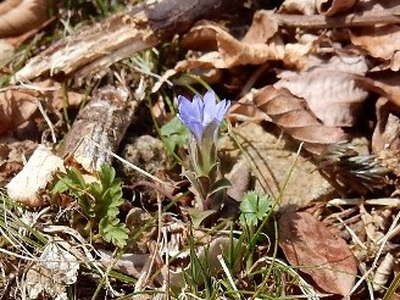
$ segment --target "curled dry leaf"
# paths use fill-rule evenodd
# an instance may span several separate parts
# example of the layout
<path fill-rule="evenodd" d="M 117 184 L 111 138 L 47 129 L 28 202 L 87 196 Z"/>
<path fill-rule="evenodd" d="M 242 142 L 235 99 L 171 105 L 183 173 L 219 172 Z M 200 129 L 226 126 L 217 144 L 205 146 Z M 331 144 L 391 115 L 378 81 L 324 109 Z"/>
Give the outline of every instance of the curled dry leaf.
<path fill-rule="evenodd" d="M 47 80 L 35 83 L 36 86 L 18 87 L 0 93 L 0 136 L 11 130 L 13 130 L 31 118 L 37 110 L 39 98 L 45 98 L 49 100 L 51 108 L 55 110 L 60 110 L 67 107 L 77 107 L 85 98 L 85 96 L 79 93 L 68 91 L 65 96 L 61 88 L 61 85 L 50 80 Z"/>
<path fill-rule="evenodd" d="M 273 122 L 294 138 L 305 143 L 305 148 L 311 152 L 319 154 L 329 145 L 346 139 L 346 136 L 340 128 L 327 126 L 321 123 L 308 109 L 306 103 L 303 99 L 294 96 L 285 89 L 277 89 L 272 86 L 267 86 L 259 91 L 255 97 L 254 102 L 257 107 L 271 118 Z"/>
<path fill-rule="evenodd" d="M 361 86 L 365 89 L 376 93 L 386 98 L 391 102 L 397 107 L 400 107 L 400 86 L 399 88 L 400 80 L 400 75 L 394 72 L 387 72 L 384 74 L 378 74 L 378 76 L 370 77 L 372 78 L 361 76 L 354 76 L 354 80 L 356 80 L 359 86 Z"/>
<path fill-rule="evenodd" d="M 316 67 L 311 68 L 307 71 L 299 73 L 289 72 L 284 72 L 280 74 L 281 80 L 274 85 L 277 88 L 286 88 L 294 95 L 305 99 L 309 108 L 322 123 L 327 126 L 353 126 L 357 119 L 359 109 L 361 104 L 368 96 L 368 92 L 364 89 L 358 86 L 353 77 L 354 74 L 364 74 L 367 69 L 366 63 L 364 57 L 346 56 L 341 57 L 335 56 L 329 61 Z"/>
<path fill-rule="evenodd" d="M 297 267 L 303 272 L 309 274 L 317 285 L 326 292 L 337 294 L 347 296 L 354 284 L 355 278 L 357 274 L 357 263 L 346 243 L 343 239 L 331 233 L 329 229 L 321 222 L 315 219 L 311 214 L 304 212 L 289 212 L 282 215 L 279 221 L 279 244 L 289 262 L 292 266 Z"/>
<path fill-rule="evenodd" d="M 4 134 L 11 129 L 15 129 L 19 125 L 23 123 L 29 119 L 35 112 L 37 108 L 37 101 L 35 95 L 28 91 L 10 90 L 0 93 L 0 135 Z"/>
<path fill-rule="evenodd" d="M 38 262 L 29 269 L 26 275 L 25 285 L 30 299 L 36 299 L 40 294 L 44 292 L 56 299 L 67 299 L 66 286 L 76 283 L 79 267 L 79 260 L 66 249 L 71 249 L 71 247 L 67 242 L 61 241 L 51 241 L 46 245 Z"/>
<path fill-rule="evenodd" d="M 185 48 L 200 51 L 215 51 L 217 48 L 216 31 L 207 26 L 212 26 L 221 27 L 222 30 L 227 30 L 217 23 L 210 21 L 200 21 L 187 32 L 182 38 L 180 42 L 180 45 Z"/>
<path fill-rule="evenodd" d="M 400 50 L 400 26 L 396 25 L 389 25 L 385 26 L 370 26 L 351 30 L 350 35 L 351 43 L 364 49 L 373 57 L 385 60 L 391 70 L 398 71 L 400 67 L 400 59 L 398 51 Z"/>
<path fill-rule="evenodd" d="M 331 16 L 348 10 L 354 6 L 358 1 L 359 0 L 316 0 L 317 4 L 317 7 L 318 11 L 326 16 Z"/>
<path fill-rule="evenodd" d="M 204 24 L 197 28 L 198 31 L 207 32 L 208 37 L 215 37 L 217 47 L 217 51 L 213 51 L 205 54 L 198 58 L 189 59 L 178 63 L 174 70 L 178 71 L 185 71 L 197 68 L 230 68 L 235 66 L 248 64 L 259 65 L 271 60 L 281 60 L 288 65 L 301 67 L 304 63 L 304 56 L 311 51 L 312 43 L 283 44 L 281 40 L 272 38 L 278 30 L 278 24 L 272 16 L 272 12 L 260 10 L 254 16 L 253 22 L 249 30 L 241 41 L 237 39 L 221 27 L 211 24 Z M 197 30 L 194 27 L 192 34 Z"/>
<path fill-rule="evenodd" d="M 285 0 L 282 4 L 280 8 L 280 12 L 285 13 L 300 13 L 304 15 L 314 15 L 316 12 L 316 1 L 314 0 Z"/>
<path fill-rule="evenodd" d="M 0 4 L 0 37 L 7 37 L 21 34 L 33 29 L 40 25 L 48 19 L 48 5 L 49 0 L 6 0 Z"/>
<path fill-rule="evenodd" d="M 376 107 L 377 123 L 372 138 L 372 150 L 379 160 L 382 165 L 392 171 L 395 175 L 400 176 L 400 162 L 399 158 L 400 148 L 400 118 L 394 113 L 396 109 L 393 104 L 386 98 L 382 97 L 377 100 Z"/>
<path fill-rule="evenodd" d="M 241 41 L 244 43 L 266 43 L 269 39 L 273 37 L 278 30 L 278 23 L 271 17 L 273 13 L 269 11 L 261 10 L 254 13 L 252 23 L 248 31 Z"/>

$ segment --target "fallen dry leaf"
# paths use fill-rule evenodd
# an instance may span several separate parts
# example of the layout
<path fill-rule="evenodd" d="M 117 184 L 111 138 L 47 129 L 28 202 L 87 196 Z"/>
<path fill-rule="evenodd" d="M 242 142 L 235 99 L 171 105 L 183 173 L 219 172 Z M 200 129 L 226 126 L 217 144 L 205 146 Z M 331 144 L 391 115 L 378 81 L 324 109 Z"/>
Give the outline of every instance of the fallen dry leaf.
<path fill-rule="evenodd" d="M 319 154 L 325 150 L 326 146 L 339 142 L 347 138 L 343 131 L 337 127 L 327 126 L 318 121 L 308 108 L 305 100 L 294 96 L 288 91 L 284 89 L 277 89 L 272 86 L 267 86 L 259 91 L 254 98 L 254 102 L 257 107 L 272 119 L 273 122 L 294 138 L 305 143 L 305 148 L 311 152 Z"/>
<path fill-rule="evenodd" d="M 254 13 L 252 23 L 248 31 L 241 41 L 241 42 L 246 43 L 266 43 L 269 39 L 273 37 L 278 30 L 278 24 L 275 19 L 271 17 L 273 13 L 271 11 L 261 10 Z"/>
<path fill-rule="evenodd" d="M 29 119 L 33 115 L 37 109 L 37 99 L 33 94 L 26 91 L 13 90 L 9 90 L 0 94 L 0 135 L 4 134 L 11 129 L 15 129 L 19 125 L 23 123 Z"/>
<path fill-rule="evenodd" d="M 318 11 L 326 16 L 331 16 L 348 10 L 354 6 L 358 1 L 359 0 L 316 0 L 317 4 L 317 7 Z"/>
<path fill-rule="evenodd" d="M 400 176 L 400 163 L 399 159 L 400 147 L 400 118 L 394 113 L 399 111 L 387 98 L 382 97 L 378 99 L 376 106 L 376 112 L 377 122 L 373 133 L 371 145 L 373 153 L 377 156 L 381 164 L 395 174 L 395 175 Z"/>
<path fill-rule="evenodd" d="M 361 86 L 365 89 L 376 93 L 386 98 L 391 102 L 398 107 L 400 107 L 400 86 L 399 88 L 400 80 L 400 75 L 395 72 L 387 72 L 383 73 L 379 73 L 375 76 L 371 76 L 371 78 L 363 76 L 354 76 L 354 80 L 356 80 L 359 86 Z"/>
<path fill-rule="evenodd" d="M 368 95 L 366 90 L 358 86 L 354 78 L 353 74 L 364 74 L 367 69 L 366 63 L 364 58 L 359 56 L 345 56 L 341 57 L 335 56 L 330 61 L 311 68 L 307 71 L 298 73 L 287 71 L 280 74 L 281 80 L 273 85 L 277 88 L 286 88 L 294 95 L 298 97 L 304 98 L 309 108 L 322 123 L 327 126 L 353 126 L 357 120 L 359 108 Z"/>
<path fill-rule="evenodd" d="M 300 13 L 304 15 L 314 15 L 316 12 L 316 0 L 285 0 L 282 4 L 279 10 L 279 12 L 286 13 Z"/>
<path fill-rule="evenodd" d="M 328 228 L 321 222 L 315 219 L 311 214 L 304 212 L 289 212 L 282 215 L 279 220 L 279 244 L 289 262 L 292 266 L 297 267 L 303 272 L 309 274 L 316 284 L 322 289 L 327 292 L 346 296 L 350 291 L 354 284 L 355 278 L 357 274 L 357 263 L 345 241 L 330 232 Z"/>
<path fill-rule="evenodd" d="M 221 27 L 222 30 L 227 30 L 217 23 L 210 21 L 201 21 L 194 26 L 181 38 L 180 45 L 185 48 L 200 51 L 215 51 L 217 48 L 216 31 L 207 26 L 212 26 Z"/>
<path fill-rule="evenodd" d="M 388 99 L 382 97 L 377 100 L 376 107 L 377 122 L 372 138 L 372 151 L 377 154 L 384 150 L 389 149 L 396 151 L 400 151 L 400 119 L 395 114 L 391 113 L 394 112 L 393 106 Z"/>
<path fill-rule="evenodd" d="M 304 56 L 310 52 L 312 48 L 312 42 L 300 43 L 289 43 L 285 44 L 279 39 L 272 38 L 278 30 L 278 24 L 272 16 L 272 12 L 264 10 L 260 10 L 255 15 L 251 26 L 242 40 L 237 39 L 220 26 L 210 23 L 203 24 L 192 29 L 191 33 L 188 37 L 192 41 L 192 36 L 197 32 L 207 37 L 206 43 L 203 39 L 202 44 L 211 45 L 209 48 L 213 48 L 213 42 L 211 39 L 215 38 L 217 47 L 217 51 L 211 51 L 197 58 L 192 58 L 179 62 L 175 68 L 175 72 L 169 73 L 169 77 L 179 72 L 191 70 L 195 68 L 218 68 L 223 69 L 246 64 L 257 65 L 262 64 L 268 61 L 281 60 L 287 65 L 301 67 L 305 64 L 305 60 Z M 187 38 L 185 43 L 188 44 Z"/>
<path fill-rule="evenodd" d="M 0 4 L 0 37 L 8 37 L 21 34 L 31 30 L 39 26 L 48 19 L 48 0 L 6 0 Z"/>
<path fill-rule="evenodd" d="M 400 40 L 400 26 L 396 25 L 390 25 L 386 26 L 371 26 L 362 28 L 352 29 L 350 33 L 351 42 L 355 45 L 367 50 L 370 55 L 374 57 L 384 59 L 386 60 L 391 59 L 395 52 L 399 50 L 400 48 L 399 44 Z"/>

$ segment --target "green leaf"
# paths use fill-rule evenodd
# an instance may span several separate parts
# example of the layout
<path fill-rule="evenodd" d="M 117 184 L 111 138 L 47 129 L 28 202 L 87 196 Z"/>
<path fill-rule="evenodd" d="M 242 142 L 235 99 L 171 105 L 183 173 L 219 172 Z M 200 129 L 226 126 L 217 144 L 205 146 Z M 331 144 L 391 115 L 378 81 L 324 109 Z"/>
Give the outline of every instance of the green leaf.
<path fill-rule="evenodd" d="M 202 210 L 194 208 L 190 208 L 189 207 L 188 212 L 192 220 L 194 227 L 198 228 L 203 221 L 209 216 L 215 213 L 217 211 L 215 210 Z"/>
<path fill-rule="evenodd" d="M 67 174 L 64 178 L 66 183 L 68 184 L 74 185 L 79 188 L 84 189 L 86 188 L 86 183 L 83 177 L 79 171 L 75 168 L 70 168 L 72 169 L 67 170 Z"/>
<path fill-rule="evenodd" d="M 212 184 L 210 188 L 210 193 L 209 191 L 208 196 L 210 196 L 220 191 L 228 188 L 231 187 L 231 183 L 228 179 L 224 178 L 221 179 Z"/>
<path fill-rule="evenodd" d="M 249 192 L 245 194 L 245 195 L 240 205 L 240 209 L 241 213 L 240 218 L 241 223 L 248 226 L 253 226 L 257 225 L 258 221 L 261 221 L 269 212 L 271 210 L 272 204 L 271 198 L 268 196 L 260 196 L 255 192 Z"/>
<path fill-rule="evenodd" d="M 102 185 L 103 189 L 107 189 L 109 187 L 114 183 L 116 174 L 115 170 L 111 165 L 107 164 L 103 164 L 101 167 L 100 171 L 98 174 L 98 176 Z"/>
<path fill-rule="evenodd" d="M 109 217 L 106 217 L 100 220 L 99 227 L 99 231 L 101 235 L 105 241 L 110 242 L 116 246 L 122 248 L 126 246 L 128 237 L 128 229 L 125 224 L 120 222 L 118 218 L 113 219 Z"/>
<path fill-rule="evenodd" d="M 166 146 L 170 151 L 174 151 L 176 147 L 182 146 L 186 144 L 187 142 L 188 134 L 189 134 L 188 130 L 180 121 L 177 117 L 176 117 L 161 127 L 160 131 L 161 135 L 164 139 Z"/>
<path fill-rule="evenodd" d="M 69 187 L 64 181 L 60 179 L 56 183 L 53 187 L 51 191 L 52 196 L 66 192 L 69 188 Z"/>
<path fill-rule="evenodd" d="M 125 247 L 128 236 L 128 229 L 125 224 L 121 223 L 117 217 L 119 213 L 119 208 L 124 202 L 121 182 L 117 177 L 113 167 L 105 163 L 97 174 L 99 182 L 86 183 L 80 172 L 76 169 L 72 168 L 68 170 L 66 175 L 59 180 L 52 189 L 53 194 L 68 192 L 77 198 L 79 204 L 84 213 L 89 217 L 94 224 L 98 224 L 99 232 L 105 241 L 110 242 L 119 247 Z"/>

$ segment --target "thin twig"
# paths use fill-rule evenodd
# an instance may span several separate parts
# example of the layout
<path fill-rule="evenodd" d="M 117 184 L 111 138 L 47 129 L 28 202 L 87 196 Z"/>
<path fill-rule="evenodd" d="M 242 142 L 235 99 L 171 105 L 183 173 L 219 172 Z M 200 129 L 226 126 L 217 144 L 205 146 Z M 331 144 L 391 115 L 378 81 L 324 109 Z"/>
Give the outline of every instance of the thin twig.
<path fill-rule="evenodd" d="M 313 15 L 309 16 L 303 15 L 281 14 L 272 14 L 272 18 L 275 19 L 280 26 L 321 29 L 326 28 L 340 28 L 345 27 L 368 26 L 379 24 L 395 24 L 400 23 L 400 8 L 393 8 L 395 9 L 368 12 L 363 14 L 357 13 L 348 14 L 344 16 L 338 16 L 328 17 L 320 15 Z"/>

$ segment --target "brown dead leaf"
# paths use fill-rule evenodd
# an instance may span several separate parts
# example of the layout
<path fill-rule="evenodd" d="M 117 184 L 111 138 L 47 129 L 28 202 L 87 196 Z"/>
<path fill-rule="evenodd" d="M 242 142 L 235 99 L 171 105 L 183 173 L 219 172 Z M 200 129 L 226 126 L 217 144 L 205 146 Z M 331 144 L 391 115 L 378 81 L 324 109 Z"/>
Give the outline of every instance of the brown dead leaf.
<path fill-rule="evenodd" d="M 357 263 L 346 243 L 343 239 L 331 233 L 327 227 L 321 222 L 315 219 L 311 214 L 304 212 L 289 212 L 282 215 L 279 221 L 279 244 L 289 262 L 292 266 L 297 267 L 303 272 L 309 274 L 318 286 L 326 292 L 347 296 L 354 284 L 355 278 L 357 274 Z"/>
<path fill-rule="evenodd" d="M 215 51 L 217 48 L 216 31 L 207 26 L 212 26 L 221 27 L 222 30 L 226 30 L 225 28 L 214 22 L 210 21 L 201 21 L 191 28 L 190 31 L 185 34 L 180 41 L 180 45 L 185 48 L 200 51 Z"/>
<path fill-rule="evenodd" d="M 384 74 L 377 73 L 379 74 L 370 78 L 362 76 L 354 76 L 354 80 L 356 80 L 359 85 L 368 90 L 377 93 L 382 96 L 387 98 L 391 102 L 398 107 L 400 107 L 400 86 L 399 88 L 400 80 L 400 75 L 396 73 L 392 72 L 387 72 Z"/>
<path fill-rule="evenodd" d="M 279 39 L 272 39 L 278 29 L 278 24 L 270 11 L 260 10 L 254 16 L 252 24 L 249 30 L 241 41 L 237 39 L 220 26 L 210 23 L 203 24 L 198 27 L 199 34 L 204 33 L 207 37 L 207 44 L 211 46 L 212 42 L 210 39 L 215 38 L 217 50 L 205 54 L 197 58 L 193 58 L 179 62 L 175 68 L 176 71 L 185 71 L 197 68 L 229 68 L 240 65 L 259 65 L 271 60 L 281 60 L 288 65 L 301 67 L 304 63 L 304 56 L 310 52 L 312 47 L 312 43 L 289 43 L 285 44 Z M 197 28 L 193 28 L 192 34 L 195 34 Z"/>
<path fill-rule="evenodd" d="M 254 102 L 257 107 L 271 118 L 273 122 L 294 138 L 305 143 L 305 148 L 311 152 L 319 154 L 329 145 L 346 139 L 346 135 L 340 128 L 336 127 L 327 126 L 318 121 L 312 113 L 308 109 L 306 103 L 303 99 L 294 96 L 288 91 L 284 89 L 277 89 L 272 86 L 267 86 L 259 91 L 255 97 Z"/>
<path fill-rule="evenodd" d="M 23 123 L 29 119 L 35 112 L 37 108 L 37 101 L 35 96 L 25 91 L 13 90 L 9 90 L 0 94 L 0 135 L 4 134 L 11 129 L 15 129 L 19 125 Z"/>
<path fill-rule="evenodd" d="M 309 108 L 322 123 L 327 126 L 353 126 L 357 120 L 359 108 L 368 95 L 368 91 L 358 86 L 354 78 L 353 74 L 364 74 L 367 69 L 366 63 L 364 57 L 354 56 L 335 56 L 329 61 L 316 67 L 311 68 L 307 71 L 299 73 L 290 72 L 284 72 L 280 74 L 281 80 L 273 85 L 277 88 L 286 88 L 294 95 L 298 97 L 304 98 Z"/>
<path fill-rule="evenodd" d="M 259 122 L 263 120 L 272 121 L 267 114 L 266 114 L 258 108 L 256 106 L 254 103 L 254 96 L 258 94 L 258 90 L 254 89 L 249 92 L 244 96 L 233 104 L 230 108 L 228 118 L 234 121 L 242 121 Z"/>
<path fill-rule="evenodd" d="M 39 26 L 48 19 L 48 0 L 8 0 L 0 3 L 0 37 L 8 37 L 22 34 Z"/>
<path fill-rule="evenodd" d="M 387 98 L 382 97 L 377 100 L 376 107 L 377 122 L 372 138 L 372 150 L 376 155 L 383 150 L 387 149 L 391 149 L 396 151 L 400 150 L 400 119 L 396 115 L 392 113 L 394 111 L 393 107 Z"/>
<path fill-rule="evenodd" d="M 301 14 L 309 16 L 310 15 L 314 15 L 316 12 L 316 4 L 315 0 L 285 0 L 282 4 L 280 8 L 279 12 L 284 13 L 301 13 Z"/>
<path fill-rule="evenodd" d="M 400 118 L 394 113 L 399 110 L 386 98 L 382 97 L 376 102 L 376 109 L 377 123 L 372 138 L 372 150 L 379 160 L 382 165 L 392 171 L 395 175 L 400 176 L 400 162 L 399 158 L 400 148 Z"/>
<path fill-rule="evenodd" d="M 254 13 L 252 23 L 248 31 L 244 37 L 240 42 L 247 43 L 266 43 L 269 39 L 273 37 L 278 30 L 278 24 L 272 16 L 273 12 L 271 11 L 261 10 Z"/>
<path fill-rule="evenodd" d="M 400 50 L 400 26 L 396 25 L 378 26 L 377 25 L 372 27 L 371 26 L 362 28 L 354 29 L 350 31 L 350 36 L 351 42 L 355 45 L 360 47 L 366 50 L 373 57 L 382 59 L 388 61 L 390 69 L 394 71 L 398 71 L 399 69 L 400 60 L 398 51 Z"/>
<path fill-rule="evenodd" d="M 320 13 L 325 15 L 326 16 L 331 16 L 348 10 L 354 6 L 358 1 L 359 0 L 316 0 L 317 2 L 317 8 Z"/>
<path fill-rule="evenodd" d="M 235 164 L 230 172 L 225 177 L 231 182 L 231 186 L 227 190 L 227 194 L 232 198 L 237 201 L 241 201 L 245 192 L 248 190 L 250 182 L 250 168 L 245 160 L 240 160 Z"/>

